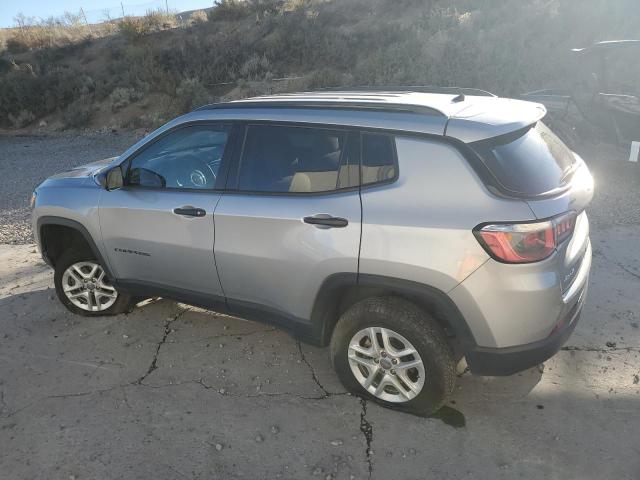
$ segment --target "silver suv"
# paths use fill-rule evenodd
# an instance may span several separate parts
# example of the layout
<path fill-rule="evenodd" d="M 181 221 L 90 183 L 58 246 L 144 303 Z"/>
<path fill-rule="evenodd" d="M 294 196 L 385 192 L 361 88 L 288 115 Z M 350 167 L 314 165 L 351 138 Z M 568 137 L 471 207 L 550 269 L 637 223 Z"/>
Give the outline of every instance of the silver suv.
<path fill-rule="evenodd" d="M 573 332 L 585 299 L 591 260 L 587 206 L 593 196 L 593 181 L 586 165 L 541 122 L 546 112 L 542 105 L 478 94 L 356 90 L 271 96 L 206 106 L 172 121 L 138 142 L 120 156 L 60 173 L 43 182 L 34 193 L 33 229 L 45 261 L 55 268 L 55 286 L 60 301 L 74 313 L 90 316 L 124 313 L 139 298 L 161 296 L 234 315 L 280 325 L 306 341 L 330 347 L 331 360 L 342 382 L 351 391 L 389 406 L 427 415 L 441 406 L 453 390 L 457 363 L 464 358 L 473 374 L 506 375 L 537 365 L 553 355 Z"/>

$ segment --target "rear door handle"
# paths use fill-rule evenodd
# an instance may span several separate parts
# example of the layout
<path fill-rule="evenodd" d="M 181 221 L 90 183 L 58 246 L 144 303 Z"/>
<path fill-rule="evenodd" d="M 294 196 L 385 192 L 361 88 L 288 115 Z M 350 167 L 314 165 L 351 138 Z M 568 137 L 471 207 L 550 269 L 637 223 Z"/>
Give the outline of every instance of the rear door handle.
<path fill-rule="evenodd" d="M 309 216 L 302 218 L 305 223 L 318 226 L 320 228 L 345 228 L 348 224 L 348 220 L 344 218 L 340 217 L 336 217 L 326 214 L 316 214 L 318 215 Z"/>
<path fill-rule="evenodd" d="M 184 206 L 179 208 L 175 208 L 173 211 L 175 214 L 190 217 L 203 217 L 206 215 L 206 211 L 203 209 L 190 206 Z"/>

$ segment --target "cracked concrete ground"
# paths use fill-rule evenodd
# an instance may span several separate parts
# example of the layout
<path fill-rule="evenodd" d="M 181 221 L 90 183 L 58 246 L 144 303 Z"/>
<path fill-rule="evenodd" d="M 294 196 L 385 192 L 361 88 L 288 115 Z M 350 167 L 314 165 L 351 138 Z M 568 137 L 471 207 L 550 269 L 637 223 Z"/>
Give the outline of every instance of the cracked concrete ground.
<path fill-rule="evenodd" d="M 625 191 L 640 187 L 640 171 L 633 166 L 605 158 L 590 162 L 598 183 L 598 194 L 591 208 L 594 257 L 589 298 L 581 321 L 566 347 L 544 365 L 511 377 L 491 378 L 461 374 L 450 406 L 463 414 L 467 425 L 456 429 L 437 418 L 420 418 L 384 409 L 345 393 L 332 370 L 325 350 L 302 344 L 270 326 L 229 317 L 165 300 L 150 301 L 125 316 L 87 319 L 69 314 L 55 298 L 50 270 L 40 260 L 33 245 L 0 245 L 0 479 L 107 479 L 359 478 L 420 479 L 424 478 L 637 479 L 640 475 L 640 254 L 638 250 L 640 225 L 624 216 L 624 209 L 637 210 L 638 204 L 624 202 Z"/>

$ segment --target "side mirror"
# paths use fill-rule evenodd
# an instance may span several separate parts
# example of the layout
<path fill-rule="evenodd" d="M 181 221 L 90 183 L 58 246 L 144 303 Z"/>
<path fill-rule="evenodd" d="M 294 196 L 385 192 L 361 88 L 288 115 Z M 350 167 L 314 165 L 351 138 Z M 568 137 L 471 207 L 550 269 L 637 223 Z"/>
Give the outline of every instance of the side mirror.
<path fill-rule="evenodd" d="M 116 166 L 107 173 L 105 185 L 105 189 L 109 191 L 118 189 L 123 186 L 123 175 L 121 166 Z"/>

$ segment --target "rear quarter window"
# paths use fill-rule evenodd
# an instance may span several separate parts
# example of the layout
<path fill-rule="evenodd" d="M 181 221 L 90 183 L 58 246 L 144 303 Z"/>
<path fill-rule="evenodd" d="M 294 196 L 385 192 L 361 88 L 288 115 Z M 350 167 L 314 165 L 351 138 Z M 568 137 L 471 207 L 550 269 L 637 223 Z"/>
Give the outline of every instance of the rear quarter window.
<path fill-rule="evenodd" d="M 532 196 L 540 195 L 568 185 L 576 159 L 570 149 L 542 122 L 538 122 L 530 127 L 502 136 L 470 144 L 471 148 L 479 155 L 483 162 L 500 184 L 507 190 L 514 193 Z"/>
<path fill-rule="evenodd" d="M 374 184 L 393 180 L 397 174 L 397 164 L 395 148 L 395 139 L 392 135 L 373 133 L 362 133 L 362 154 L 361 177 L 362 185 Z"/>

